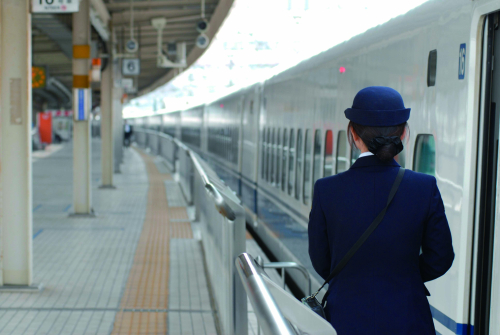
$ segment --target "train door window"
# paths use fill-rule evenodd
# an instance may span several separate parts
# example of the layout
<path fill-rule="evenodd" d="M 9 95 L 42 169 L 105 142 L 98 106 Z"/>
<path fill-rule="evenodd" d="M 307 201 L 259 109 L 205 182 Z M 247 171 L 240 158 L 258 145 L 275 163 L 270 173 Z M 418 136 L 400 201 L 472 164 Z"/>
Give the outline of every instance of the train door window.
<path fill-rule="evenodd" d="M 321 149 L 322 141 L 321 130 L 317 129 L 315 132 L 314 152 L 313 165 L 313 185 L 321 176 Z"/>
<path fill-rule="evenodd" d="M 418 135 L 416 141 L 414 161 L 414 171 L 424 173 L 435 176 L 435 143 L 433 135 L 424 134 L 426 135 Z"/>
<path fill-rule="evenodd" d="M 330 129 L 326 132 L 325 139 L 324 157 L 323 176 L 326 176 L 324 177 L 331 176 L 333 173 L 333 133 Z"/>
<path fill-rule="evenodd" d="M 294 179 L 294 175 L 295 151 L 295 134 L 293 129 L 290 130 L 289 147 L 288 169 L 288 192 L 291 197 L 293 194 Z"/>
<path fill-rule="evenodd" d="M 300 199 L 300 194 L 302 178 L 302 168 L 303 158 L 302 137 L 302 131 L 300 128 L 297 132 L 297 142 L 296 149 L 297 147 L 296 155 L 295 188 L 295 197 L 296 199 Z"/>
<path fill-rule="evenodd" d="M 427 85 L 428 87 L 435 86 L 436 81 L 437 63 L 437 50 L 433 50 L 429 52 L 428 61 L 427 81 Z"/>
<path fill-rule="evenodd" d="M 266 155 L 266 180 L 269 181 L 269 173 L 270 155 L 271 137 L 270 129 L 268 127 L 267 132 L 267 136 Z"/>
<path fill-rule="evenodd" d="M 312 149 L 311 134 L 311 130 L 307 129 L 305 133 L 304 161 L 303 192 L 303 202 L 306 206 L 310 204 L 311 187 L 311 173 L 312 155 L 311 153 Z"/>
<path fill-rule="evenodd" d="M 361 153 L 361 152 L 353 143 L 353 146 L 351 148 L 351 165 L 355 163 L 355 162 L 359 157 Z"/>
<path fill-rule="evenodd" d="M 262 132 L 261 152 L 261 178 L 264 179 L 265 179 L 265 171 L 266 159 L 265 161 L 266 155 L 266 138 L 265 136 L 266 132 L 265 127 Z"/>
<path fill-rule="evenodd" d="M 224 128 L 223 140 L 224 142 L 224 149 L 223 156 L 225 159 L 229 161 L 230 160 L 230 156 L 229 139 L 231 135 L 231 129 L 229 128 Z"/>
<path fill-rule="evenodd" d="M 336 174 L 346 171 L 348 167 L 347 146 L 347 140 L 346 131 L 342 131 L 344 130 L 338 132 L 337 148 L 336 163 Z"/>
<path fill-rule="evenodd" d="M 277 145 L 276 168 L 276 185 L 279 189 L 280 188 L 281 178 L 280 174 L 281 172 L 281 164 L 282 156 L 281 158 L 282 152 L 282 146 L 280 134 L 280 130 L 278 127 L 277 132 L 277 142 L 276 140 Z"/>
<path fill-rule="evenodd" d="M 282 162 L 281 183 L 281 187 L 282 191 L 286 191 L 286 165 L 288 153 L 288 144 L 287 129 L 284 129 L 283 134 L 283 145 Z"/>
<path fill-rule="evenodd" d="M 274 166 L 275 162 L 275 128 L 273 128 L 272 131 L 270 146 L 270 154 L 271 158 L 270 165 L 270 181 L 273 185 L 275 181 L 274 169 L 276 167 Z"/>

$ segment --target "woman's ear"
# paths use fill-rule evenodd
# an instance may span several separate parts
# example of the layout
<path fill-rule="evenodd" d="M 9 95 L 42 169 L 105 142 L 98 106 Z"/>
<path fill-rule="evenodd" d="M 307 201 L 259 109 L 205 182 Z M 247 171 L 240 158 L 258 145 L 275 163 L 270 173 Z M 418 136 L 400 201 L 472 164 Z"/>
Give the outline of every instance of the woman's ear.
<path fill-rule="evenodd" d="M 355 131 L 353 127 L 350 127 L 350 132 L 351 130 L 352 137 L 354 141 L 355 142 L 359 141 L 360 138 L 359 137 Z"/>
<path fill-rule="evenodd" d="M 407 134 L 407 128 L 405 127 L 403 132 L 400 138 L 402 142 L 403 142 L 403 141 Z"/>

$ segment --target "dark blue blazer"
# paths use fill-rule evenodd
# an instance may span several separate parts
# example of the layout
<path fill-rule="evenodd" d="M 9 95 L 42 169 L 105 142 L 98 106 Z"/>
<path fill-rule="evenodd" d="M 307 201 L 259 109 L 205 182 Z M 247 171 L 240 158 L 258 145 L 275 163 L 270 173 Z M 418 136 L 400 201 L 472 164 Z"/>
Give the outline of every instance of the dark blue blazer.
<path fill-rule="evenodd" d="M 436 334 L 424 283 L 442 276 L 451 267 L 454 257 L 451 235 L 440 193 L 434 177 L 406 170 L 403 180 L 382 222 L 352 258 L 337 277 L 330 282 L 326 310 L 327 318 L 340 335 L 407 334 L 423 335 Z M 322 278 L 326 279 L 335 266 L 364 232 L 381 210 L 385 207 L 389 192 L 400 167 L 395 160 L 385 164 L 375 156 L 361 157 L 344 173 L 318 180 L 315 184 L 312 208 L 309 219 L 309 253 L 314 268 Z"/>

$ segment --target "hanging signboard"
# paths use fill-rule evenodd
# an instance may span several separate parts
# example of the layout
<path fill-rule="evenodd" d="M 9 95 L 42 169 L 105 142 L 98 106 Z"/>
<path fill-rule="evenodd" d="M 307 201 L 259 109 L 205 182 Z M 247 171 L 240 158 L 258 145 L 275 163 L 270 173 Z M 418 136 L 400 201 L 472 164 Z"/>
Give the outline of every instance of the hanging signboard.
<path fill-rule="evenodd" d="M 64 13 L 79 12 L 79 0 L 32 0 L 32 13 Z"/>
<path fill-rule="evenodd" d="M 126 76 L 129 75 L 139 75 L 140 73 L 140 59 L 123 59 L 122 62 L 122 74 Z"/>

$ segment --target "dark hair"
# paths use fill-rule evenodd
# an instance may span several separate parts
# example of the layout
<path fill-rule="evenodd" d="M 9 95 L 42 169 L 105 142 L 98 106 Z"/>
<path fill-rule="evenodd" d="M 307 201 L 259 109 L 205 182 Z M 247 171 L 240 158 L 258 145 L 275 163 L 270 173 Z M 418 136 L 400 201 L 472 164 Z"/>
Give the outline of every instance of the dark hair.
<path fill-rule="evenodd" d="M 373 139 L 379 137 L 392 137 L 394 136 L 400 138 L 404 134 L 405 128 L 407 137 L 409 134 L 409 127 L 407 122 L 394 126 L 383 127 L 365 126 L 350 121 L 347 128 L 348 140 L 351 146 L 356 146 L 351 131 L 351 127 L 368 148 Z M 381 160 L 385 162 L 390 160 L 399 153 L 397 146 L 395 143 L 390 142 L 381 146 L 374 152 L 370 150 L 372 152 Z"/>

